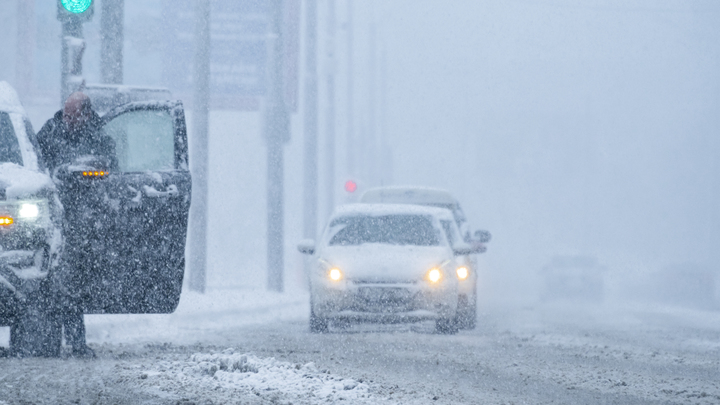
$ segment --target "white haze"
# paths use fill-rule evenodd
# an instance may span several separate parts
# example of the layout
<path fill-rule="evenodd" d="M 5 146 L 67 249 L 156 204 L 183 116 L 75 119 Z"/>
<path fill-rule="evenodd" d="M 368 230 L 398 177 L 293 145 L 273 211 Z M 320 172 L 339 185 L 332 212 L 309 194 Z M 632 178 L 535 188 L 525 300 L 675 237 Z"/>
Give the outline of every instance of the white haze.
<path fill-rule="evenodd" d="M 377 31 L 375 141 L 374 156 L 361 148 L 355 152 L 366 168 L 353 175 L 365 186 L 385 184 L 424 185 L 449 189 L 462 203 L 473 227 L 491 230 L 485 291 L 516 298 L 535 295 L 538 271 L 556 254 L 595 255 L 608 269 L 609 286 L 617 293 L 632 294 L 631 287 L 642 285 L 648 274 L 674 264 L 692 263 L 709 268 L 718 277 L 720 178 L 716 161 L 720 147 L 720 4 L 715 1 L 572 1 L 568 0 L 488 1 L 395 0 L 355 2 L 355 133 L 369 135 L 369 33 L 372 20 Z M 265 276 L 265 153 L 258 112 L 214 111 L 211 115 L 209 275 L 210 285 L 264 285 Z M 162 85 L 160 59 L 152 43 L 162 36 L 161 1 L 126 0 L 125 83 L 139 85 Z M 304 285 L 300 258 L 294 247 L 302 230 L 302 113 L 294 114 L 292 140 L 286 147 L 286 260 L 288 286 Z M 344 201 L 340 183 L 351 175 L 346 170 L 346 67 L 345 30 L 337 29 L 337 104 L 336 201 Z M 60 32 L 51 10 L 36 6 L 49 28 L 38 26 L 41 47 L 36 54 L 36 83 L 54 95 L 58 88 L 59 52 L 49 46 L 48 32 Z M 92 81 L 99 79 L 99 10 L 93 22 L 87 25 L 86 76 Z M 37 130 L 55 108 L 55 95 L 50 103 L 27 104 Z M 386 111 L 380 113 L 382 49 L 385 53 Z M 328 70 L 322 24 L 319 29 L 321 79 Z M 327 186 L 323 176 L 319 196 L 321 222 L 330 210 L 324 204 Z M 0 73 L 12 79 L 15 60 L 0 63 Z M 346 2 L 336 1 L 339 25 L 346 21 Z M 15 26 L 2 28 L 4 38 L 13 38 Z M 15 44 L 6 41 L 2 53 L 13 54 Z M 324 126 L 326 100 L 321 98 L 321 130 Z M 371 174 L 375 164 L 385 170 Z"/>

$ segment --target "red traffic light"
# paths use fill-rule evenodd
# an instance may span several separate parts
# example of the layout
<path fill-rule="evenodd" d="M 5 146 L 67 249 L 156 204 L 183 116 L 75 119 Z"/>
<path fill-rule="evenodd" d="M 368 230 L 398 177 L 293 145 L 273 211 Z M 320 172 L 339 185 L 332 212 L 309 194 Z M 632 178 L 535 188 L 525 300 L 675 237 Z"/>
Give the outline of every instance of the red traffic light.
<path fill-rule="evenodd" d="M 345 187 L 344 187 L 347 192 L 352 193 L 356 191 L 357 189 L 357 184 L 356 182 L 352 180 L 348 180 L 345 184 Z"/>

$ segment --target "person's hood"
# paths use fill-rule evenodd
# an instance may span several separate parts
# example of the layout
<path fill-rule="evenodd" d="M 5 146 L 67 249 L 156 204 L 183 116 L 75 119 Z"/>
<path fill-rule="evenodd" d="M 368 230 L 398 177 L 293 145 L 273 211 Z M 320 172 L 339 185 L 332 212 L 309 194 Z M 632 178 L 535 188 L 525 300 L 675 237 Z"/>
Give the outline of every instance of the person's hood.
<path fill-rule="evenodd" d="M 55 186 L 50 177 L 43 173 L 25 168 L 14 163 L 0 163 L 0 199 L 9 200 L 16 200 L 34 197 L 44 193 L 55 191 Z"/>
<path fill-rule="evenodd" d="M 384 244 L 365 244 L 357 246 L 327 246 L 319 252 L 319 259 L 326 262 L 328 266 L 337 267 L 343 272 L 345 278 L 350 279 L 384 282 L 421 280 L 430 269 L 438 267 L 453 259 L 452 253 L 449 247 L 443 246 L 403 246 Z"/>

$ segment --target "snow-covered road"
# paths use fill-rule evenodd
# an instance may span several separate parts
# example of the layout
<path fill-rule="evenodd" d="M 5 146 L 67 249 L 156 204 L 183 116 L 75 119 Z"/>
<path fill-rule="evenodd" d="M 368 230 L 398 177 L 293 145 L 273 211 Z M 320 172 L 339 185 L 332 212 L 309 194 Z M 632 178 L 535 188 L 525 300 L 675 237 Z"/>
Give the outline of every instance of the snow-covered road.
<path fill-rule="evenodd" d="M 324 403 L 473 404 L 610 404 L 720 403 L 720 313 L 633 305 L 597 308 L 558 306 L 517 307 L 496 305 L 484 307 L 477 330 L 446 336 L 432 334 L 432 325 L 366 325 L 337 328 L 322 336 L 307 332 L 307 294 L 281 294 L 229 289 L 209 291 L 205 296 L 185 293 L 178 311 L 171 315 L 129 316 L 87 316 L 88 340 L 99 356 L 96 360 L 0 358 L 0 404 L 31 403 L 137 403 L 160 404 L 284 403 L 303 404 Z"/>

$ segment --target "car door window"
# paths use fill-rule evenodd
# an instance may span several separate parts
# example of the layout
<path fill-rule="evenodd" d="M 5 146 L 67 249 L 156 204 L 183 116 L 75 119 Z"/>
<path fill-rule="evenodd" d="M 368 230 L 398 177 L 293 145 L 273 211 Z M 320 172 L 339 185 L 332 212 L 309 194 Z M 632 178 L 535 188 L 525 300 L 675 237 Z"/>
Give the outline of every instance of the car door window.
<path fill-rule="evenodd" d="M 0 112 L 0 163 L 8 162 L 15 163 L 19 165 L 23 164 L 22 156 L 10 116 L 4 112 Z"/>
<path fill-rule="evenodd" d="M 122 114 L 114 118 L 104 126 L 105 133 L 114 139 L 116 146 L 116 153 L 118 161 L 118 167 L 121 172 L 136 172 L 173 170 L 175 157 L 174 148 L 174 136 L 173 119 L 167 111 L 147 110 L 133 110 Z"/>

